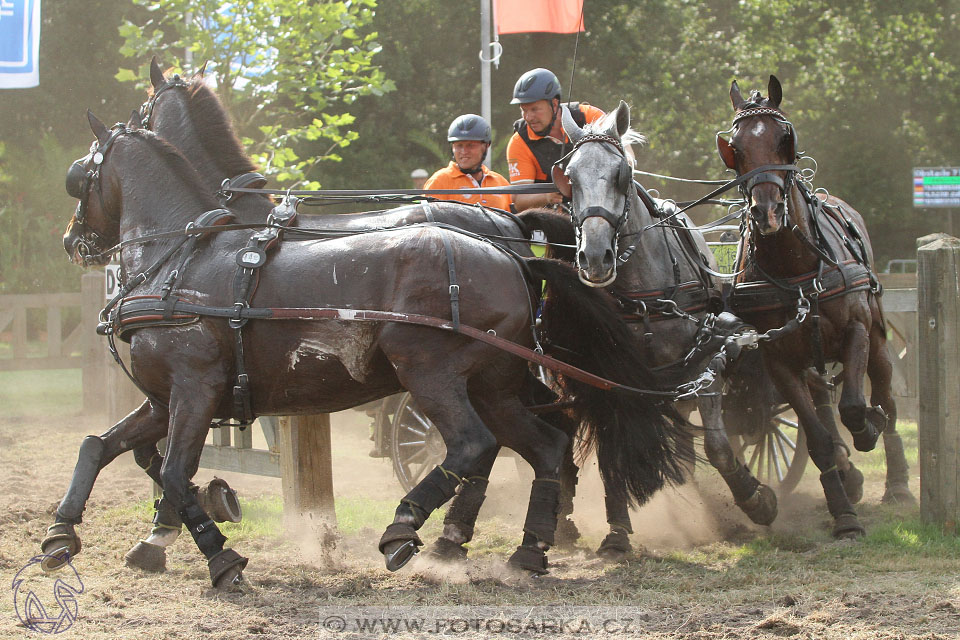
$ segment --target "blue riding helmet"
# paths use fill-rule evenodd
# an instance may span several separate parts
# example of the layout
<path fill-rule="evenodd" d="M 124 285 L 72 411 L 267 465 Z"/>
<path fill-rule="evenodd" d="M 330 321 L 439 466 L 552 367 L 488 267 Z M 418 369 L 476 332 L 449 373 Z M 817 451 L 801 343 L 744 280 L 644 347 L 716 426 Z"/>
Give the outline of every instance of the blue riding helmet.
<path fill-rule="evenodd" d="M 476 140 L 491 143 L 492 139 L 491 125 L 481 116 L 474 114 L 464 114 L 453 120 L 448 130 L 448 142 Z"/>
<path fill-rule="evenodd" d="M 525 73 L 519 78 L 515 86 L 511 104 L 525 104 L 543 100 L 561 99 L 561 87 L 559 81 L 554 73 L 544 68 L 536 68 Z"/>

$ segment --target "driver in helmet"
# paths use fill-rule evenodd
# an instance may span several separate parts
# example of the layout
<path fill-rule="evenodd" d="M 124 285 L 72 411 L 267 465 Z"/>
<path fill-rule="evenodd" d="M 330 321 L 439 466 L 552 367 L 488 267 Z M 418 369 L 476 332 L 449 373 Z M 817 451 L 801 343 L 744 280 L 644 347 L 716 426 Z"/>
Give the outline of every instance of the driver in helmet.
<path fill-rule="evenodd" d="M 524 73 L 518 80 L 515 86 L 511 103 L 520 105 L 522 117 L 514 123 L 515 132 L 509 141 L 506 152 L 511 184 L 550 183 L 552 165 L 560 159 L 564 143 L 569 141 L 561 125 L 561 87 L 555 74 L 545 68 L 537 68 Z M 543 194 L 518 194 L 513 197 L 517 211 L 560 203 L 562 198 L 559 193 Z M 585 103 L 567 103 L 575 122 L 580 126 L 596 121 L 604 115 L 603 111 Z M 571 151 L 568 144 L 565 151 Z"/>
<path fill-rule="evenodd" d="M 483 162 L 491 142 L 491 126 L 483 117 L 473 114 L 465 114 L 454 119 L 448 130 L 448 140 L 451 144 L 453 159 L 447 166 L 435 172 L 424 184 L 424 189 L 468 189 L 482 187 L 497 187 L 510 186 L 504 177 L 485 166 Z M 436 198 L 486 206 L 511 211 L 511 197 L 507 194 L 437 194 Z"/>

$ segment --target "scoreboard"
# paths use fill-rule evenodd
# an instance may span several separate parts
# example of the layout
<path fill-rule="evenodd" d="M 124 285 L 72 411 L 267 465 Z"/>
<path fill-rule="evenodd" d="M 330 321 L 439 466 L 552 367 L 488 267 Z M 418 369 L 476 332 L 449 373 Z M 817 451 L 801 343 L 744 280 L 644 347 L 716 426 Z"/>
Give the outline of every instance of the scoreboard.
<path fill-rule="evenodd" d="M 915 208 L 960 208 L 960 167 L 939 167 L 935 168 L 913 168 L 913 202 Z"/>

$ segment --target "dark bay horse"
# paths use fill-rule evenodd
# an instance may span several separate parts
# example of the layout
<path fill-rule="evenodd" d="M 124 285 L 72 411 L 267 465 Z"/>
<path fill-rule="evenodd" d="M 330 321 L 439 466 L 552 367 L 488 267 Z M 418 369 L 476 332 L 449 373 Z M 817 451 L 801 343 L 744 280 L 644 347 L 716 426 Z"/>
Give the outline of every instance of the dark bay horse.
<path fill-rule="evenodd" d="M 652 376 L 628 341 L 629 331 L 606 298 L 580 285 L 574 272 L 558 262 L 518 258 L 484 239 L 432 225 L 419 225 L 322 240 L 278 243 L 260 269 L 248 307 L 238 303 L 229 284 L 238 280 L 238 258 L 249 255 L 250 233 L 234 230 L 202 237 L 178 234 L 199 219 L 206 225 L 231 219 L 206 190 L 192 167 L 175 149 L 150 132 L 138 129 L 139 119 L 108 129 L 90 114 L 96 145 L 67 175 L 84 177 L 68 189 L 81 200 L 64 236 L 64 247 L 76 263 L 99 263 L 109 258 L 108 247 L 127 240 L 120 259 L 129 282 L 139 282 L 111 320 L 130 337 L 132 370 L 149 400 L 101 436 L 85 438 L 71 485 L 41 548 L 55 558 L 80 551 L 76 528 L 99 470 L 121 453 L 168 437 L 167 453 L 159 474 L 165 492 L 208 562 L 212 582 L 219 586 L 240 583 L 247 560 L 233 550 L 187 488 L 212 419 L 237 417 L 231 391 L 243 364 L 256 415 L 291 415 L 338 411 L 407 388 L 444 437 L 448 457 L 402 500 L 379 545 L 391 570 L 401 568 L 421 544 L 416 532 L 430 514 L 457 492 L 470 495 L 476 478 L 483 486 L 500 444 L 518 451 L 535 471 L 522 543 L 510 559 L 514 567 L 543 573 L 557 521 L 560 468 L 569 438 L 525 409 L 531 376 L 526 362 L 500 349 L 461 334 L 469 326 L 530 348 L 537 342 L 533 318 L 541 278 L 548 282 L 549 300 L 543 311 L 549 344 L 589 359 L 598 375 L 619 371 L 621 384 L 650 387 Z M 668 481 L 682 482 L 685 445 L 659 408 L 644 396 L 608 393 L 599 405 L 580 407 L 600 428 L 593 431 L 606 484 L 640 502 Z M 446 318 L 442 327 L 394 322 L 363 322 L 363 309 Z M 284 322 L 250 317 L 265 311 Z M 80 256 L 81 243 L 99 253 Z M 320 319 L 309 312 L 334 311 Z"/>
<path fill-rule="evenodd" d="M 729 142 L 718 134 L 717 145 L 725 165 L 739 174 L 756 173 L 740 187 L 750 211 L 740 273 L 729 301 L 733 311 L 762 331 L 785 327 L 779 338 L 761 343 L 765 362 L 778 390 L 796 412 L 807 437 L 810 454 L 821 473 L 820 478 L 834 525 L 835 537 L 858 537 L 865 532 L 844 489 L 844 470 L 837 464 L 832 406 L 826 385 L 807 384 L 813 366 L 822 372 L 824 362 L 842 362 L 842 391 L 838 407 L 841 420 L 851 433 L 856 450 L 870 451 L 883 432 L 888 467 L 886 500 L 913 500 L 907 485 L 907 467 L 900 438 L 896 431 L 896 408 L 891 393 L 892 366 L 887 346 L 879 283 L 872 268 L 873 252 L 864 222 L 859 213 L 841 199 L 812 191 L 799 179 L 795 162 L 798 156 L 797 132 L 781 109 L 782 89 L 778 80 L 771 75 L 766 98 L 757 91 L 745 101 L 735 81 L 729 91 L 735 114 Z M 863 393 L 864 373 L 871 377 L 871 406 L 867 406 Z"/>
<path fill-rule="evenodd" d="M 624 153 L 622 140 L 629 130 L 630 114 L 628 105 L 624 102 L 598 122 L 579 128 L 565 109 L 562 123 L 573 145 L 571 153 L 554 170 L 554 181 L 564 194 L 572 198 L 571 215 L 577 238 L 576 263 L 582 282 L 605 290 L 617 300 L 633 329 L 635 346 L 643 351 L 666 387 L 672 387 L 697 377 L 707 368 L 723 343 L 722 336 L 736 329 L 739 321 L 728 314 L 719 315 L 719 293 L 705 267 L 716 269 L 715 259 L 699 232 L 689 230 L 690 222 L 682 215 L 658 225 L 660 203 L 641 198 Z M 777 500 L 772 488 L 760 483 L 743 463 L 738 461 L 724 430 L 721 413 L 722 365 L 715 363 L 713 379 L 704 379 L 696 399 L 703 423 L 704 450 L 709 461 L 728 485 L 735 502 L 754 523 L 769 525 L 777 515 Z M 608 488 L 606 506 L 611 532 L 600 551 L 612 554 L 630 549 L 625 533 L 632 532 L 626 501 Z"/>
<path fill-rule="evenodd" d="M 260 186 L 263 180 L 256 180 L 256 166 L 244 151 L 225 108 L 215 93 L 204 83 L 202 68 L 187 81 L 177 76 L 167 77 L 154 57 L 150 68 L 152 93 L 140 110 L 141 124 L 156 133 L 183 154 L 195 168 L 209 193 L 217 193 L 225 179 L 238 182 L 237 176 L 255 177 L 252 186 Z M 295 226 L 309 233 L 322 234 L 397 227 L 433 221 L 487 236 L 525 257 L 532 257 L 525 227 L 508 212 L 448 201 L 443 201 L 396 207 L 390 210 L 351 214 L 323 215 L 299 215 Z M 163 566 L 163 548 L 175 541 L 180 531 L 177 515 L 161 499 L 155 519 L 156 526 L 147 540 L 137 543 L 126 557 L 128 563 L 151 571 Z M 242 223 L 264 222 L 276 204 L 268 197 L 257 194 L 235 194 L 226 203 Z M 471 538 L 472 526 L 463 531 L 448 526 L 432 551 L 460 555 L 464 551 L 462 545 Z M 564 516 L 572 511 L 574 484 L 565 482 L 561 496 L 562 511 L 559 536 L 565 540 L 576 537 L 576 529 Z M 136 452 L 136 457 L 148 471 L 155 472 L 163 458 L 153 444 Z M 543 417 L 573 437 L 577 427 L 576 421 L 562 414 L 552 413 Z M 474 498 L 469 508 L 456 509 L 459 514 L 471 513 L 474 519 L 480 503 Z M 540 387 L 535 405 L 550 402 L 550 392 Z M 568 454 L 564 465 L 573 468 L 572 454 Z M 462 502 L 458 494 L 453 503 Z"/>

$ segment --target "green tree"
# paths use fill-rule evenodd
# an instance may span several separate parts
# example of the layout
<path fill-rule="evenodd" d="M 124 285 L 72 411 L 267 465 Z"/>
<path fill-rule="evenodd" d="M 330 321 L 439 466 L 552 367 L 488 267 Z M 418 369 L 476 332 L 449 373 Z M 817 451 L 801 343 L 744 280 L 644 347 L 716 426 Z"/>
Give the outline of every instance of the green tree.
<path fill-rule="evenodd" d="M 365 94 L 382 95 L 395 87 L 373 61 L 380 50 L 376 32 L 367 29 L 375 13 L 376 0 L 262 0 L 224 3 L 218 0 L 133 0 L 148 16 L 143 25 L 128 20 L 119 28 L 124 41 L 121 54 L 138 58 L 139 71 L 122 68 L 116 78 L 145 84 L 147 60 L 142 59 L 144 50 L 157 53 L 166 63 L 182 69 L 185 50 L 197 61 L 206 61 L 220 97 L 233 117 L 247 147 L 262 169 L 281 183 L 298 183 L 307 188 L 320 186 L 311 178 L 321 160 L 340 161 L 339 150 L 358 137 L 352 126 L 355 118 L 344 108 Z"/>

